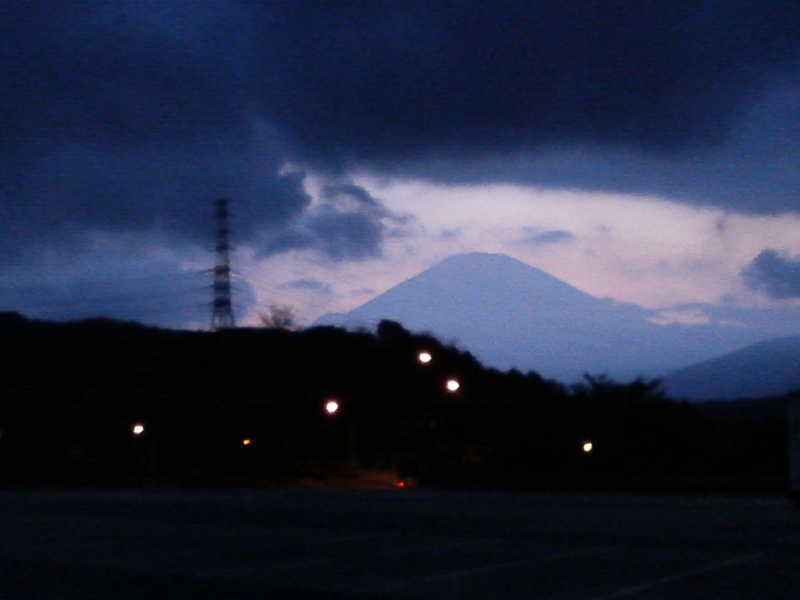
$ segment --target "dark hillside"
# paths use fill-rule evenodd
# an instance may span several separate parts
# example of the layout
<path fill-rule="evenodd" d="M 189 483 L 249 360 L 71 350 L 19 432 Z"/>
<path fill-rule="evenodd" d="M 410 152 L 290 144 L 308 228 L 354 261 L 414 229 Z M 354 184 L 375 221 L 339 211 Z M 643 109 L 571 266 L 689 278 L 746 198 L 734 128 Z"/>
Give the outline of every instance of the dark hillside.
<path fill-rule="evenodd" d="M 699 407 L 665 398 L 657 382 L 618 383 L 602 377 L 587 377 L 586 383 L 569 389 L 534 372 L 487 370 L 469 354 L 429 336 L 412 334 L 396 323 L 384 320 L 374 333 L 348 331 L 330 326 L 294 332 L 277 329 L 237 329 L 214 333 L 165 330 L 102 319 L 65 323 L 37 322 L 7 312 L 0 319 L 0 485 L 256 485 L 349 477 L 364 471 L 391 473 L 429 483 L 502 486 L 603 485 L 635 486 L 713 480 L 719 474 L 742 481 L 781 480 L 783 463 L 778 453 L 786 438 L 768 438 L 783 418 L 776 409 L 768 421 L 727 418 L 744 404 Z M 335 415 L 325 414 L 324 404 L 334 398 L 341 407 Z M 423 349 L 433 357 L 426 365 L 417 359 Z M 445 388 L 449 379 L 460 383 L 456 391 Z"/>

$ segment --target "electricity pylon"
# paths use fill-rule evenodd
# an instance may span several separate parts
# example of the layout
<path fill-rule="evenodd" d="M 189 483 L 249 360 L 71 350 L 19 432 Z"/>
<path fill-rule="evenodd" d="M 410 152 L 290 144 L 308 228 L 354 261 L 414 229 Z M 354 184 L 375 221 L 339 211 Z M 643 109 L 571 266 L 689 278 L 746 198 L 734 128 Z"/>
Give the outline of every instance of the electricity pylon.
<path fill-rule="evenodd" d="M 214 276 L 213 291 L 213 308 L 211 324 L 211 329 L 215 331 L 235 327 L 235 321 L 232 308 L 231 291 L 231 275 L 227 199 L 215 200 L 217 226 L 216 233 L 216 264 L 213 271 Z"/>

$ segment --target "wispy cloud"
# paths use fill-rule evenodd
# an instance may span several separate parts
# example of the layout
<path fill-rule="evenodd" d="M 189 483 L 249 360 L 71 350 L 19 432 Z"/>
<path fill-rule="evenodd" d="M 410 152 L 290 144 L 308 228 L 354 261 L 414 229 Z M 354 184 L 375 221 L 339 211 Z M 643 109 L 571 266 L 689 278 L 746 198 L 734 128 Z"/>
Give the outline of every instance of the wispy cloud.
<path fill-rule="evenodd" d="M 325 294 L 330 294 L 332 291 L 331 286 L 321 281 L 310 279 L 300 279 L 278 286 L 282 289 L 301 290 L 310 291 Z"/>
<path fill-rule="evenodd" d="M 522 229 L 526 232 L 526 236 L 522 239 L 522 243 L 534 246 L 545 244 L 565 243 L 575 238 L 574 234 L 563 230 L 558 230 L 542 231 L 535 228 L 526 227 Z"/>

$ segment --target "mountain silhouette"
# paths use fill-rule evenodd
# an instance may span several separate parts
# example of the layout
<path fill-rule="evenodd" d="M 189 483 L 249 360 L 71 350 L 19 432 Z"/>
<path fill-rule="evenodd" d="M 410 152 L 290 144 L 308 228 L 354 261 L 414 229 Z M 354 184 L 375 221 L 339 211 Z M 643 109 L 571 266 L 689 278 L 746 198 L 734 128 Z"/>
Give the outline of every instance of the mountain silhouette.
<path fill-rule="evenodd" d="M 788 336 L 749 345 L 739 350 L 672 372 L 663 378 L 665 388 L 672 396 L 694 400 L 745 398 L 757 398 L 780 395 L 800 389 L 800 336 Z"/>
<path fill-rule="evenodd" d="M 536 268 L 502 254 L 470 253 L 452 256 L 399 284 L 346 314 L 331 314 L 321 317 L 315 324 L 373 328 L 382 319 L 397 320 L 410 330 L 431 332 L 438 337 L 455 343 L 472 353 L 487 365 L 503 369 L 536 370 L 544 376 L 570 382 L 578 380 L 583 373 L 604 374 L 621 379 L 643 376 L 650 377 L 712 357 L 737 347 L 737 343 L 721 335 L 708 335 L 709 326 L 662 326 L 649 321 L 650 312 L 637 306 L 596 298 Z"/>

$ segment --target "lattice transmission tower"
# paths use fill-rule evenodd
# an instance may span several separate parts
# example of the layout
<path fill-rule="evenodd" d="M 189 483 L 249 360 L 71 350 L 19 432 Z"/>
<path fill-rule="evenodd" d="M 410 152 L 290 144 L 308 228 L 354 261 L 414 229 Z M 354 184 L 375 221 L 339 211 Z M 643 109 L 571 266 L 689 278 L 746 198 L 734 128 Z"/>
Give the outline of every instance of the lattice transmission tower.
<path fill-rule="evenodd" d="M 231 292 L 231 278 L 230 249 L 228 219 L 228 201 L 225 199 L 215 200 L 216 216 L 216 264 L 213 271 L 214 278 L 213 287 L 213 308 L 211 324 L 211 329 L 215 331 L 235 327 L 235 321 L 232 307 Z"/>

